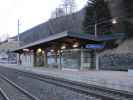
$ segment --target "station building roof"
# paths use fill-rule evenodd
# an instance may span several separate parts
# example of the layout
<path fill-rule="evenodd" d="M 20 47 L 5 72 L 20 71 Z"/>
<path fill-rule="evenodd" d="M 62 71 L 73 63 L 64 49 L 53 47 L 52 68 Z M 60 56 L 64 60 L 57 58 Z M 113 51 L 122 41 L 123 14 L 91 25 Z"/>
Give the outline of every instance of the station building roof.
<path fill-rule="evenodd" d="M 21 47 L 17 48 L 11 51 L 13 52 L 17 52 L 27 48 L 31 48 L 38 47 L 42 45 L 48 44 L 53 41 L 55 41 L 55 43 L 57 39 L 58 40 L 68 38 L 74 38 L 85 41 L 93 41 L 98 42 L 112 40 L 117 39 L 123 37 L 123 35 L 124 34 L 120 33 L 109 35 L 101 35 L 96 37 L 93 35 L 87 34 L 75 33 L 67 31 L 65 31 L 60 33 L 54 34 L 49 36 L 44 38 L 44 39 L 39 40 L 32 43 L 30 43 Z"/>

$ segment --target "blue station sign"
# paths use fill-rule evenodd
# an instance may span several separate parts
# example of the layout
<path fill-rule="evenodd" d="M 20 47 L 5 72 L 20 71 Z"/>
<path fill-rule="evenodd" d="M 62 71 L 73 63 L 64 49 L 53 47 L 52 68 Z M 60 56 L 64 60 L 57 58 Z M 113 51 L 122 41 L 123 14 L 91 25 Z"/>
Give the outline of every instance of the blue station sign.
<path fill-rule="evenodd" d="M 103 49 L 104 47 L 104 45 L 102 44 L 87 44 L 85 47 L 88 49 Z"/>

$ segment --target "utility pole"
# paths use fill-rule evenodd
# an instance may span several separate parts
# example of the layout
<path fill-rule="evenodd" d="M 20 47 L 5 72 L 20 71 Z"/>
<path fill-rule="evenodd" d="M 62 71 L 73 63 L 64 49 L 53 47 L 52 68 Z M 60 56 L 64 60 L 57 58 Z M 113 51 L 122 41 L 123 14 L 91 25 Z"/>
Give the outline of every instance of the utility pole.
<path fill-rule="evenodd" d="M 18 32 L 17 40 L 18 42 L 18 46 L 20 46 L 20 38 L 19 27 L 20 23 L 18 18 L 18 26 L 17 24 Z"/>
<path fill-rule="evenodd" d="M 18 18 L 18 21 L 17 26 L 18 32 L 17 36 L 18 48 L 20 45 L 20 36 L 19 31 L 19 27 L 20 23 Z M 22 54 L 18 53 L 17 58 L 17 63 L 20 64 L 21 64 L 21 55 Z"/>

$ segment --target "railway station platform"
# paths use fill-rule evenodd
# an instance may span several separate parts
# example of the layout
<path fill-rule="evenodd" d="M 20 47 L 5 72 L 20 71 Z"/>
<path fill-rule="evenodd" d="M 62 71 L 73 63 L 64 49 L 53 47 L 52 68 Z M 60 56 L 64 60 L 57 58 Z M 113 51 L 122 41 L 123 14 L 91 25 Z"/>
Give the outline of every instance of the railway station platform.
<path fill-rule="evenodd" d="M 66 79 L 78 82 L 82 82 L 86 83 L 91 84 L 102 86 L 115 89 L 119 90 L 130 91 L 128 92 L 133 92 L 133 77 L 128 75 L 128 72 L 118 71 L 102 71 L 104 70 L 98 71 L 92 70 L 88 71 L 84 71 L 68 70 L 59 70 L 51 68 L 50 70 L 50 68 L 38 67 L 31 67 L 19 65 L 13 64 L 0 64 L 0 67 L 5 67 L 12 68 L 24 71 L 26 71 L 34 73 L 43 75 L 47 75 L 57 77 Z"/>

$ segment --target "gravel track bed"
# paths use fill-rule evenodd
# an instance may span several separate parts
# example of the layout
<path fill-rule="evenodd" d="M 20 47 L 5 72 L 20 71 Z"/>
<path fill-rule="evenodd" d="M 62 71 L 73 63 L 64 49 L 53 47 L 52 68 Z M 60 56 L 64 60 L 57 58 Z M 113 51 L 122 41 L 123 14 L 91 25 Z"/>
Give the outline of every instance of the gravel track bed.
<path fill-rule="evenodd" d="M 3 90 L 9 98 L 11 100 L 33 100 L 31 99 L 26 95 L 24 94 L 15 87 L 13 86 L 9 83 L 0 77 L 0 88 L 3 89 Z M 1 100 L 1 99 L 0 98 L 0 100 Z"/>
<path fill-rule="evenodd" d="M 101 100 L 101 99 L 88 95 L 78 93 L 68 89 L 61 87 L 51 84 L 38 80 L 27 77 L 23 74 L 15 70 L 2 70 L 4 71 L 0 71 L 2 73 L 7 76 L 7 77 L 13 81 L 17 84 L 19 85 L 28 91 L 32 94 L 39 98 L 41 100 Z"/>
<path fill-rule="evenodd" d="M 5 99 L 1 93 L 0 94 L 0 100 L 5 100 Z"/>

